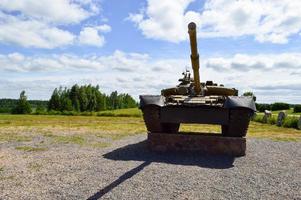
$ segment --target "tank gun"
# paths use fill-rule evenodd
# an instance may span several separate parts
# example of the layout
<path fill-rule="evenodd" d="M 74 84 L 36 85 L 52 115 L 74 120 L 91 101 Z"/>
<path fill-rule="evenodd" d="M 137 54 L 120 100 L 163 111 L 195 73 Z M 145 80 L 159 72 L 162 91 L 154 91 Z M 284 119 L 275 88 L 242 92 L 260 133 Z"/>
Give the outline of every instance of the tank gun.
<path fill-rule="evenodd" d="M 192 22 L 188 24 L 188 32 L 190 40 L 191 56 L 190 55 L 193 72 L 194 80 L 194 90 L 196 95 L 200 95 L 201 89 L 200 79 L 199 72 L 199 56 L 197 46 L 196 28 L 196 24 L 193 22 Z"/>

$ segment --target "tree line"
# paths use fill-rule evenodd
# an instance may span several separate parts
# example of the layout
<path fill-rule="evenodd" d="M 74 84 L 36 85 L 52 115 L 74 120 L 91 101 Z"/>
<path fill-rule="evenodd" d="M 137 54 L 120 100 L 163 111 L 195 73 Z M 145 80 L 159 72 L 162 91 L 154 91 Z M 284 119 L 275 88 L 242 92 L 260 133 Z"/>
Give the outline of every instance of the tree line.
<path fill-rule="evenodd" d="M 49 101 L 48 106 L 48 110 L 61 111 L 66 111 L 87 112 L 109 110 L 125 108 L 130 108 L 137 107 L 137 102 L 128 94 L 120 94 L 116 91 L 112 92 L 109 96 L 104 93 L 101 93 L 98 85 L 96 86 L 89 85 L 79 86 L 76 84 L 69 89 L 60 87 L 59 89 L 55 88 Z"/>
<path fill-rule="evenodd" d="M 282 102 L 276 102 L 274 103 L 269 104 L 261 103 L 256 103 L 255 102 L 257 111 L 262 112 L 264 112 L 266 110 L 276 111 L 281 110 L 287 110 L 291 108 L 291 107 L 294 108 L 294 112 L 297 113 L 297 112 L 301 112 L 301 105 L 294 105 Z M 253 92 L 248 91 L 248 92 L 243 93 L 243 96 L 249 96 L 253 97 L 254 101 L 256 101 L 256 97 Z"/>
<path fill-rule="evenodd" d="M 50 99 L 47 101 L 31 100 L 27 100 L 27 96 L 25 95 L 25 91 L 22 91 L 18 100 L 16 99 L 0 99 L 0 113 L 26 114 L 31 113 L 33 109 L 37 114 L 42 113 L 46 114 L 48 113 L 71 112 L 96 112 L 100 111 L 117 109 L 128 108 L 133 108 L 138 106 L 137 102 L 128 94 L 121 93 L 120 95 L 117 91 L 112 92 L 109 96 L 101 92 L 99 86 L 86 85 L 82 86 L 76 84 L 69 88 L 64 88 L 60 87 L 54 89 Z"/>
<path fill-rule="evenodd" d="M 21 98 L 17 99 L 7 99 L 9 98 L 0 99 L 0 113 L 12 113 L 13 111 L 13 109 L 15 109 L 20 101 L 20 99 L 21 99 L 25 98 L 22 96 Z M 48 101 L 42 100 L 25 100 L 29 103 L 32 110 L 42 109 L 46 110 L 48 103 Z M 25 96 L 25 91 L 24 94 Z M 24 101 L 23 99 L 22 102 Z"/>

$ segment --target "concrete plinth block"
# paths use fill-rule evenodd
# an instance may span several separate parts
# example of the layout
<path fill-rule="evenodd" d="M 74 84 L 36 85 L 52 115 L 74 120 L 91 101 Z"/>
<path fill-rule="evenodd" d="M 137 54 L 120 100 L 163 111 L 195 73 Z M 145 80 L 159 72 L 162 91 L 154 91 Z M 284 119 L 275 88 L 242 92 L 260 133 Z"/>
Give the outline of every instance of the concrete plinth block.
<path fill-rule="evenodd" d="M 153 151 L 161 152 L 172 151 L 184 151 L 182 152 L 190 151 L 199 152 L 208 154 L 223 155 L 240 156 L 244 156 L 246 152 L 246 138 L 242 137 L 225 137 L 220 134 L 192 133 L 184 133 L 180 132 L 175 134 L 165 133 L 148 133 L 148 142 L 149 148 Z"/>

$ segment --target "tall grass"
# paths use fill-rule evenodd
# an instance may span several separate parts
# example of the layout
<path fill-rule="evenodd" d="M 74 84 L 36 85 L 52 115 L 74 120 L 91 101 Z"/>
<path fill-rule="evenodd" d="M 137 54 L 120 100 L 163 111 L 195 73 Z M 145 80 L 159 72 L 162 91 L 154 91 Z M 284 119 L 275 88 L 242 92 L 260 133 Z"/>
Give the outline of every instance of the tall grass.
<path fill-rule="evenodd" d="M 287 115 L 282 124 L 282 127 L 289 128 L 293 128 L 298 129 L 298 122 L 299 118 L 295 116 L 291 116 Z M 265 123 L 269 124 L 274 125 L 277 123 L 277 116 L 275 114 L 268 118 L 267 122 L 263 121 L 264 115 L 258 114 L 260 115 L 256 115 L 252 120 L 252 121 L 261 123 Z"/>
<path fill-rule="evenodd" d="M 67 111 L 48 111 L 38 112 L 32 113 L 35 115 L 57 115 L 76 116 L 95 116 L 114 117 L 140 117 L 142 116 L 142 112 L 137 108 L 128 108 L 126 109 L 111 110 L 96 112 L 85 112 Z"/>

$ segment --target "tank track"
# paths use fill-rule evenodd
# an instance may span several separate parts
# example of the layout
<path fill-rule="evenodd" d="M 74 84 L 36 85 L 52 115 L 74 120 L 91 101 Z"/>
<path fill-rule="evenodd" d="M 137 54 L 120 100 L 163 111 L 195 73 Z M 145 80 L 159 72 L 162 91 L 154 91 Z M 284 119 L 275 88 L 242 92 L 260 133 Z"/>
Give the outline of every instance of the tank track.
<path fill-rule="evenodd" d="M 154 133 L 158 133 L 162 132 L 167 133 L 177 133 L 179 129 L 180 124 L 178 123 L 160 123 L 160 107 L 152 105 L 147 105 L 149 106 L 145 106 L 142 110 L 143 114 L 143 116 L 148 132 Z"/>
<path fill-rule="evenodd" d="M 245 137 L 247 133 L 248 128 L 251 116 L 252 116 L 252 111 L 251 111 L 248 109 L 232 109 L 230 110 L 229 119 L 229 124 L 227 125 L 222 125 L 222 134 L 223 136 L 232 137 Z"/>

